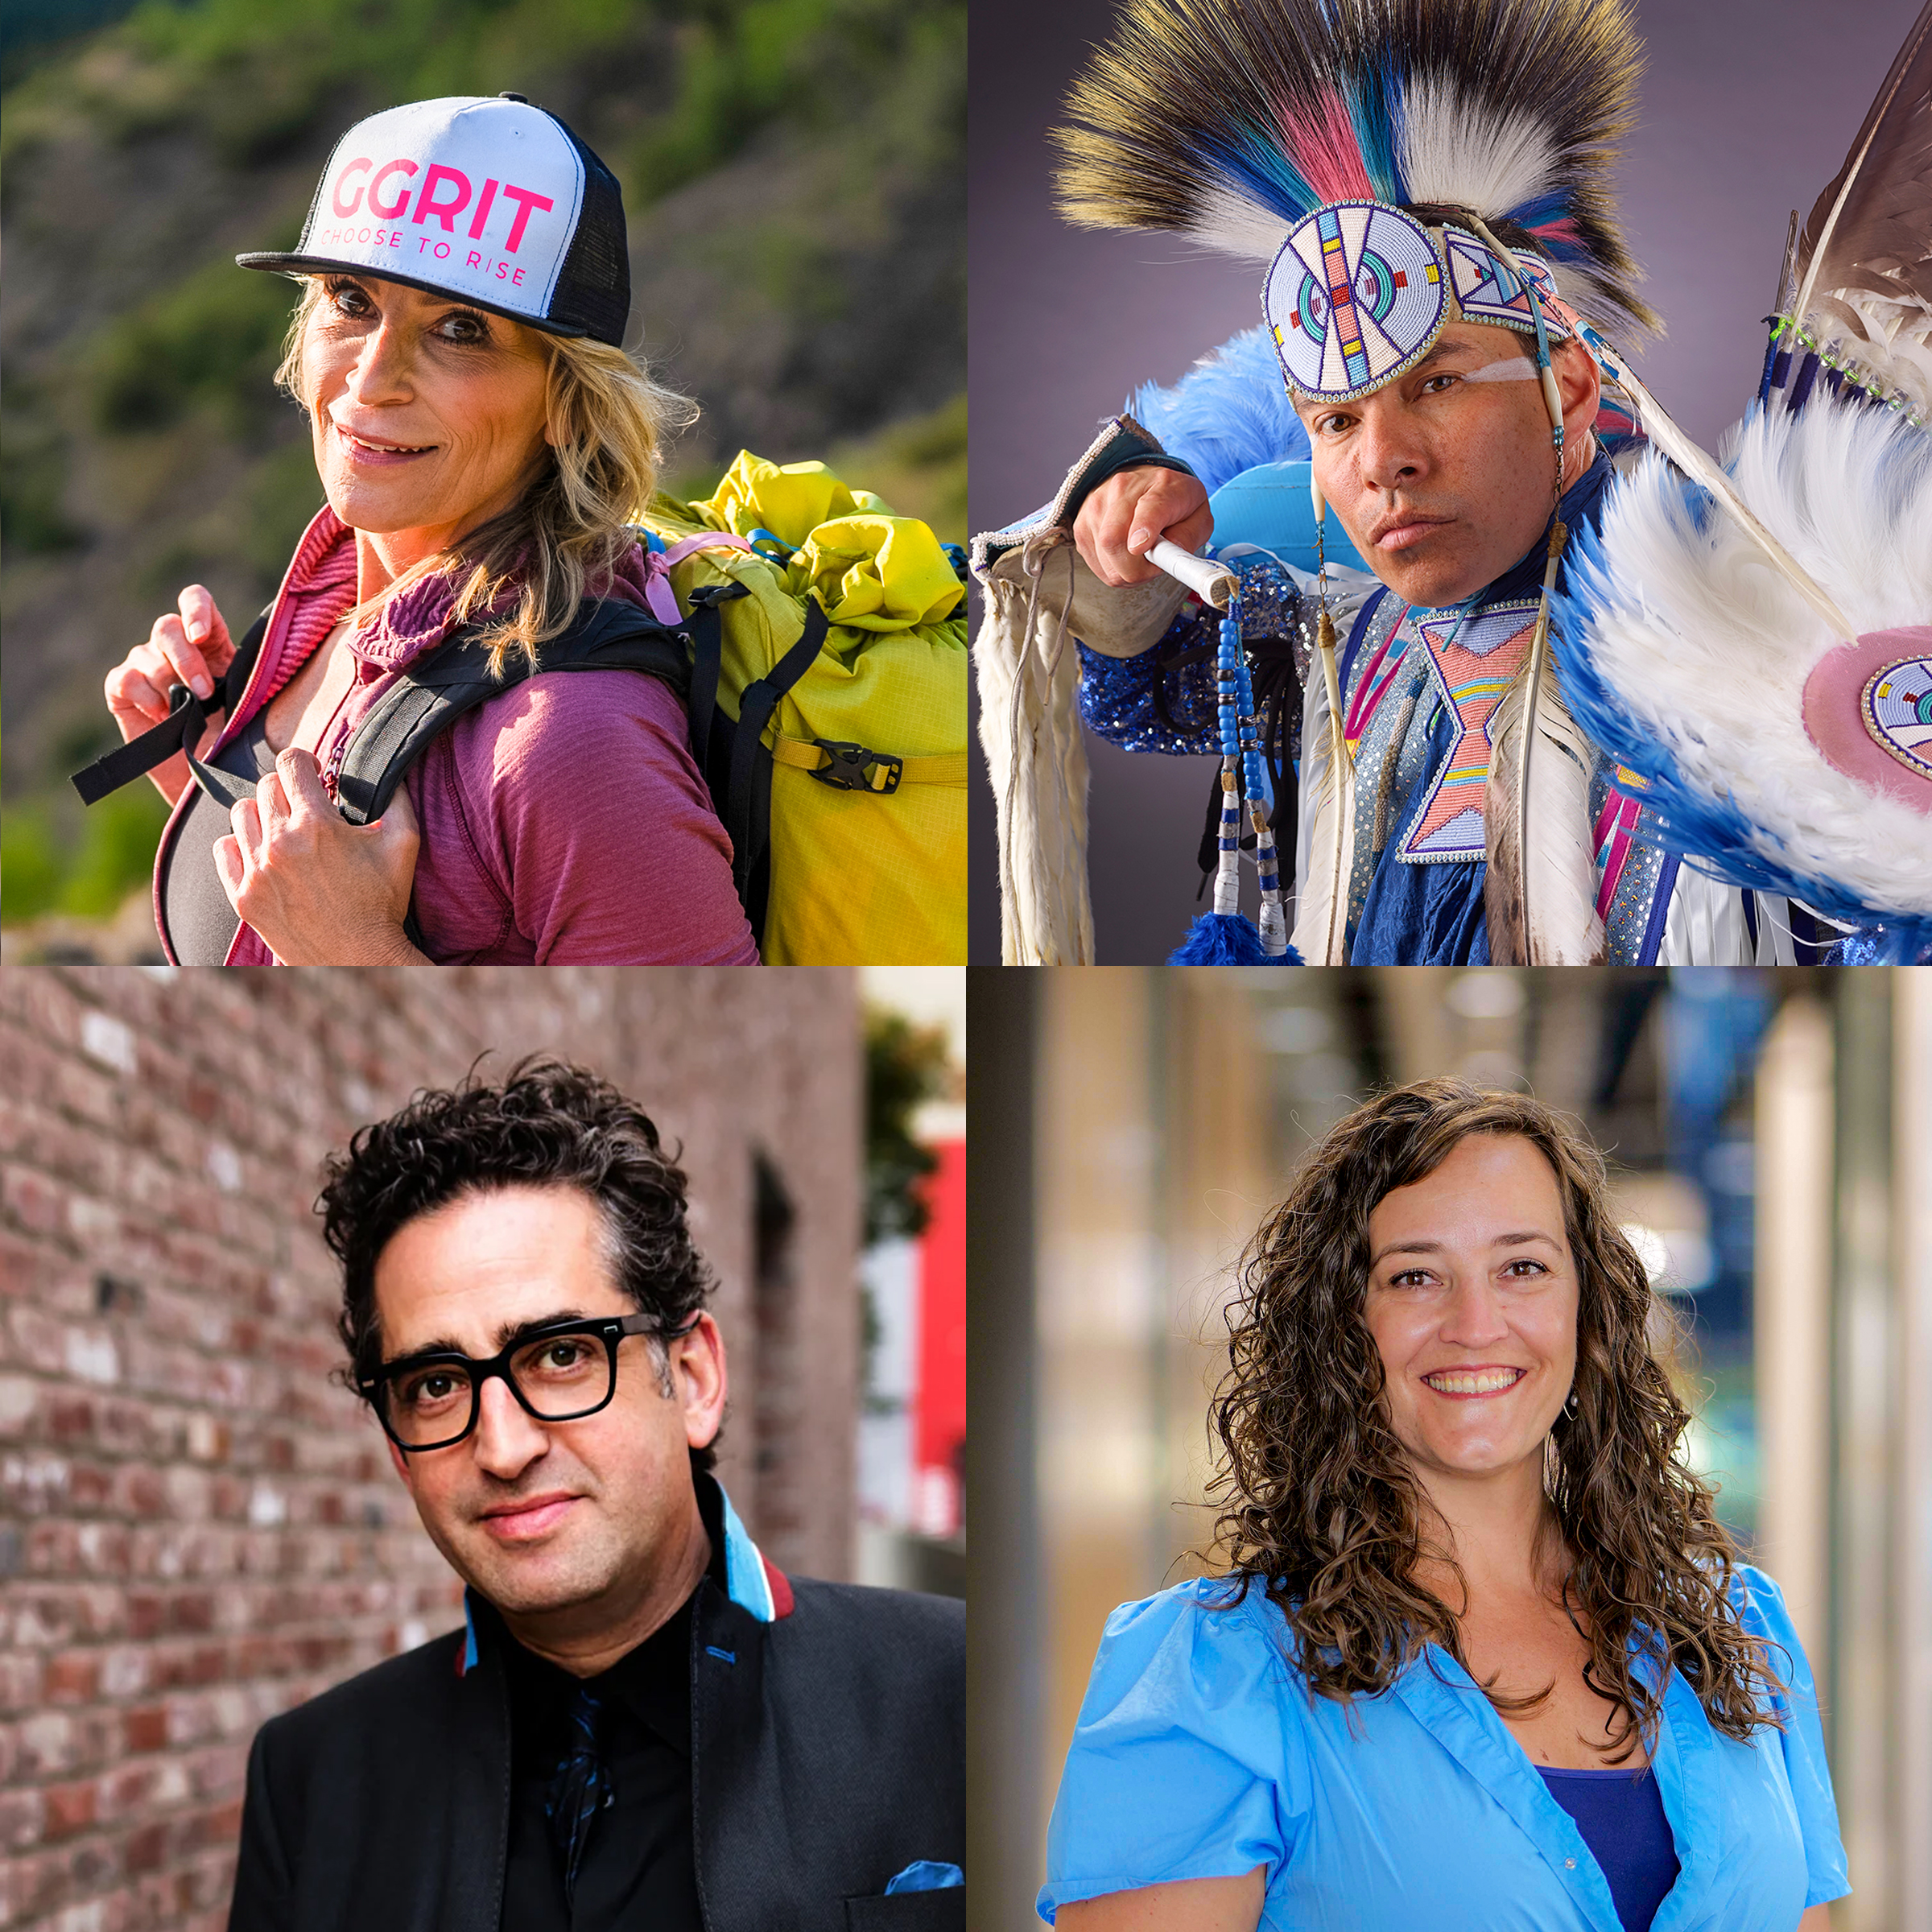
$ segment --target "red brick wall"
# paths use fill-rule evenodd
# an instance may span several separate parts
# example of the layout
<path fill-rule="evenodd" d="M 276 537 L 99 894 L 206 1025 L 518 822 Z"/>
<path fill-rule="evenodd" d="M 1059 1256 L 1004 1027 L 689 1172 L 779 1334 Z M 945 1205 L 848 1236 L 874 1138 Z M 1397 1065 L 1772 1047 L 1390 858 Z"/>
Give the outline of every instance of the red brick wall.
<path fill-rule="evenodd" d="M 341 1356 L 331 1326 L 340 1291 L 311 1212 L 320 1156 L 421 1085 L 456 1080 L 477 1054 L 551 1050 L 591 1063 L 639 1100 L 684 1148 L 699 1243 L 717 1269 L 733 1391 L 720 1472 L 750 1526 L 781 1567 L 836 1577 L 849 1573 L 857 1369 L 861 1085 L 856 987 L 845 972 L 568 969 L 231 973 L 42 967 L 0 976 L 0 1925 L 80 1932 L 213 1932 L 225 1923 L 247 1746 L 262 1719 L 460 1620 L 460 1587 L 423 1534 L 369 1420 L 327 1377 Z M 755 1158 L 763 1155 L 795 1209 L 782 1276 L 755 1298 Z M 761 1387 L 760 1333 L 783 1335 Z M 786 1455 L 763 1469 L 755 1451 L 777 1440 Z"/>

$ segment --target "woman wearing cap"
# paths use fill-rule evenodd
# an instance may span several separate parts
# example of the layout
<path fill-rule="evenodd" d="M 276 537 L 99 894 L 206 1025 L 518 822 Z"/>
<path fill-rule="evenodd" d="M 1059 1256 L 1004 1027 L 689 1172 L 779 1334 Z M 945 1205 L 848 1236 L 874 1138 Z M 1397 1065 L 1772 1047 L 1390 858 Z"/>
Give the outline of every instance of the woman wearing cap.
<path fill-rule="evenodd" d="M 1319 1926 L 1461 1932 L 1823 1932 L 1827 1902 L 1848 1889 L 1814 1693 L 1803 1650 L 1776 1583 L 1742 1562 L 1679 1450 L 1690 1421 L 1650 1341 L 1657 1313 L 1643 1267 L 1611 1216 L 1598 1152 L 1534 1100 L 1438 1079 L 1385 1094 L 1342 1121 L 1315 1149 L 1249 1246 L 1231 1315 L 1231 1365 L 1215 1404 L 1225 1575 L 1183 1583 L 1108 1619 L 1055 1805 L 1040 1913 L 1066 1932 L 1231 1932 Z"/>
<path fill-rule="evenodd" d="M 731 881 L 730 848 L 690 750 L 680 695 L 658 678 L 613 669 L 527 679 L 469 712 L 431 743 L 378 822 L 353 826 L 336 812 L 333 783 L 354 727 L 399 675 L 460 627 L 481 625 L 499 660 L 534 650 L 569 626 L 585 597 L 646 602 L 646 571 L 628 525 L 651 492 L 663 433 L 689 407 L 653 382 L 621 350 L 630 294 L 619 186 L 568 126 L 517 96 L 416 102 L 363 121 L 335 149 L 295 254 L 238 256 L 242 266 L 291 273 L 304 283 L 279 378 L 308 414 L 326 502 L 295 549 L 245 687 L 199 755 L 255 792 L 226 810 L 178 753 L 151 774 L 175 807 L 156 857 L 156 918 L 169 956 L 186 964 L 465 962 L 756 963 L 757 952 Z M 175 683 L 208 698 L 236 653 L 229 625 L 204 588 L 192 585 L 106 680 L 107 704 L 127 739 L 167 719 Z"/>

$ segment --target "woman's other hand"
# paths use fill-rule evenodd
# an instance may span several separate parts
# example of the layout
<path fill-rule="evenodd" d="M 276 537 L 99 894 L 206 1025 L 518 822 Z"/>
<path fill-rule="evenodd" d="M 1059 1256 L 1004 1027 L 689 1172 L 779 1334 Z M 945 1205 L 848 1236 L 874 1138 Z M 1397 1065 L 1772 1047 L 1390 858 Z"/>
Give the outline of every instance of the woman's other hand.
<path fill-rule="evenodd" d="M 1257 1932 L 1265 1897 L 1265 1867 L 1259 1866 L 1240 1877 L 1191 1880 L 1142 1888 L 1059 1906 L 1055 1917 L 1056 1932 Z"/>
<path fill-rule="evenodd" d="M 1162 535 L 1192 552 L 1211 535 L 1214 526 L 1207 491 L 1197 477 L 1161 467 L 1144 465 L 1116 472 L 1088 494 L 1076 517 L 1073 531 L 1080 554 L 1104 584 L 1117 586 L 1148 581 L 1158 574 L 1158 567 L 1146 561 L 1143 553 Z"/>
<path fill-rule="evenodd" d="M 200 698 L 208 699 L 234 656 L 234 645 L 211 592 L 196 584 L 182 590 L 176 612 L 156 619 L 149 638 L 108 673 L 104 687 L 107 705 L 124 741 L 130 740 L 169 716 L 168 689 L 175 683 L 184 683 Z M 179 753 L 148 774 L 171 805 L 191 781 L 186 757 Z"/>
<path fill-rule="evenodd" d="M 418 822 L 405 790 L 398 789 L 382 819 L 365 827 L 352 826 L 341 818 L 325 789 L 313 753 L 291 747 L 279 753 L 275 771 L 260 780 L 255 797 L 239 801 L 231 813 L 232 832 L 213 847 L 217 869 L 232 906 L 284 964 L 363 965 L 428 963 L 404 935 L 419 844 Z"/>

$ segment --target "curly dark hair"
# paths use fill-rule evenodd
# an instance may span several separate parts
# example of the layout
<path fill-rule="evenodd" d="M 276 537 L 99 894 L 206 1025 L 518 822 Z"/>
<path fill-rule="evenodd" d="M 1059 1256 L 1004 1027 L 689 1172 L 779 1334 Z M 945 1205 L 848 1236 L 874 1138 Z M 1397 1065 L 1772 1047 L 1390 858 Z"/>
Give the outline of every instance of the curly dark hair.
<path fill-rule="evenodd" d="M 328 1245 L 344 1267 L 343 1302 L 336 1328 L 350 1356 L 350 1377 L 371 1377 L 381 1364 L 382 1346 L 374 1284 L 377 1259 L 403 1224 L 449 1203 L 515 1185 L 576 1187 L 598 1208 L 613 1278 L 638 1308 L 674 1332 L 704 1307 L 716 1282 L 691 1241 L 686 1220 L 686 1179 L 646 1113 L 595 1073 L 544 1055 L 520 1060 L 499 1086 L 481 1081 L 475 1069 L 454 1089 L 420 1089 L 399 1113 L 357 1131 L 346 1152 L 330 1155 L 324 1164 L 325 1184 L 316 1204 Z M 715 1463 L 715 1443 L 692 1451 L 695 1465 L 707 1470 Z M 663 1343 L 650 1337 L 662 1366 Z"/>
<path fill-rule="evenodd" d="M 1220 1506 L 1215 1544 L 1228 1564 L 1234 1603 L 1256 1583 L 1287 1618 L 1299 1667 L 1312 1692 L 1340 1701 L 1383 1690 L 1427 1642 L 1464 1662 L 1455 1612 L 1417 1578 L 1420 1559 L 1446 1554 L 1426 1539 L 1426 1502 L 1391 1424 L 1381 1356 L 1365 1319 L 1371 1212 L 1388 1193 L 1427 1177 L 1468 1135 L 1517 1136 L 1544 1154 L 1557 1178 L 1579 1287 L 1574 1414 L 1558 1417 L 1546 1449 L 1546 1485 L 1571 1563 L 1564 1604 L 1592 1652 L 1584 1681 L 1616 1710 L 1613 1762 L 1653 1736 L 1662 1699 L 1633 1670 L 1630 1644 L 1680 1670 L 1715 1728 L 1740 1740 L 1779 1720 L 1771 1699 L 1781 1689 L 1759 1640 L 1744 1629 L 1728 1591 L 1738 1550 L 1714 1516 L 1713 1495 L 1678 1454 L 1690 1418 L 1653 1346 L 1652 1333 L 1670 1331 L 1638 1257 L 1611 1219 L 1604 1158 L 1582 1132 L 1534 1098 L 1437 1078 L 1383 1093 L 1342 1120 L 1316 1146 L 1245 1251 L 1228 1311 L 1230 1362 L 1212 1410 L 1222 1451 L 1210 1495 Z M 1508 1699 L 1484 1687 L 1505 1714 L 1537 1707 L 1548 1692 Z"/>

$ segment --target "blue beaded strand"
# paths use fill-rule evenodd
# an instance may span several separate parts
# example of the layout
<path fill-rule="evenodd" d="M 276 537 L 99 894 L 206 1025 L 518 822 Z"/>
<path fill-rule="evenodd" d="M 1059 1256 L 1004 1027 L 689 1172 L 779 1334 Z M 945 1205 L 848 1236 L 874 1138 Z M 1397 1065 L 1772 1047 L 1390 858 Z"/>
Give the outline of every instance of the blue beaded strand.
<path fill-rule="evenodd" d="M 1238 863 L 1241 794 L 1245 792 L 1257 839 L 1257 865 L 1262 898 L 1261 933 L 1265 951 L 1272 957 L 1286 952 L 1286 923 L 1281 904 L 1278 857 L 1263 801 L 1266 796 L 1250 675 L 1234 607 L 1220 622 L 1216 657 L 1218 717 L 1223 762 L 1223 795 L 1215 908 L 1222 912 L 1238 911 Z M 1237 793 L 1235 778 L 1238 771 L 1241 787 Z"/>

